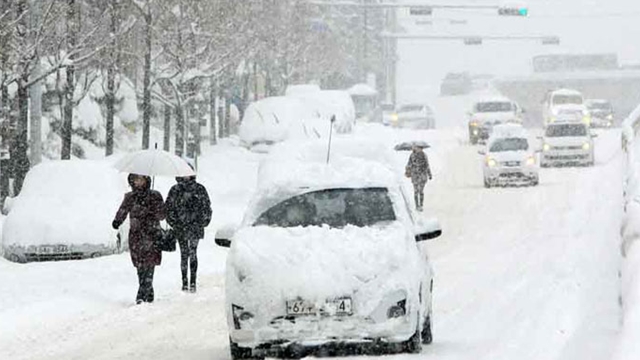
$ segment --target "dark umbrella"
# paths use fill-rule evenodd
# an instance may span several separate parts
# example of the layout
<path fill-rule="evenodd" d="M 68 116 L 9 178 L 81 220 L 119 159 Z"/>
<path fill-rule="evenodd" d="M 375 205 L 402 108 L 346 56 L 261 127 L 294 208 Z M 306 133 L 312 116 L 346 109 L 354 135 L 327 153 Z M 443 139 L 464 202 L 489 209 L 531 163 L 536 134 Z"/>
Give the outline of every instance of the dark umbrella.
<path fill-rule="evenodd" d="M 414 141 L 410 141 L 404 142 L 397 144 L 394 148 L 394 150 L 399 151 L 407 151 L 412 150 L 413 147 L 416 146 L 423 149 L 431 147 L 424 141 L 420 140 L 416 140 Z"/>

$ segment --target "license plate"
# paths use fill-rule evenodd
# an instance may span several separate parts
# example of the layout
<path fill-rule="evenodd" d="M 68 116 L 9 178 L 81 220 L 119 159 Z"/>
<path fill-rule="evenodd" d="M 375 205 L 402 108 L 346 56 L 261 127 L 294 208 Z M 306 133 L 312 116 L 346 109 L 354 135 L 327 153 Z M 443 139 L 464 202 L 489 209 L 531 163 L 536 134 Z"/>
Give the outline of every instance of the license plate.
<path fill-rule="evenodd" d="M 327 315 L 343 316 L 352 314 L 352 298 L 339 298 L 335 299 L 327 300 L 322 308 L 323 309 L 318 309 L 315 303 L 302 300 L 286 301 L 286 307 L 287 315 L 316 315 L 319 311 Z"/>
<path fill-rule="evenodd" d="M 45 245 L 41 246 L 37 246 L 37 253 L 42 254 L 53 254 L 64 253 L 68 251 L 68 247 L 65 245 Z"/>
<path fill-rule="evenodd" d="M 521 163 L 517 161 L 513 161 L 511 162 L 505 162 L 506 166 L 510 166 L 513 167 L 521 165 L 519 164 Z"/>

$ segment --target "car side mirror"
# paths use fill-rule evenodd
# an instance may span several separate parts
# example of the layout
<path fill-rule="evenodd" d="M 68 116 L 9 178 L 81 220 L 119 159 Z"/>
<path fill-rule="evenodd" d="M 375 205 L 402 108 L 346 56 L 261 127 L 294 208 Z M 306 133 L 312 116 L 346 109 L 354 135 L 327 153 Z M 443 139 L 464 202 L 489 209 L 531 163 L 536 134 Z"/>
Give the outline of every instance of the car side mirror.
<path fill-rule="evenodd" d="M 231 245 L 231 241 L 236 231 L 236 226 L 230 225 L 222 225 L 216 232 L 215 238 L 215 242 L 218 246 L 223 247 L 229 248 Z"/>
<path fill-rule="evenodd" d="M 433 239 L 441 236 L 442 232 L 441 226 L 437 218 L 423 219 L 419 218 L 415 226 L 415 238 L 417 242 Z"/>
<path fill-rule="evenodd" d="M 486 151 L 484 150 L 478 150 L 478 154 L 481 155 L 486 155 Z"/>

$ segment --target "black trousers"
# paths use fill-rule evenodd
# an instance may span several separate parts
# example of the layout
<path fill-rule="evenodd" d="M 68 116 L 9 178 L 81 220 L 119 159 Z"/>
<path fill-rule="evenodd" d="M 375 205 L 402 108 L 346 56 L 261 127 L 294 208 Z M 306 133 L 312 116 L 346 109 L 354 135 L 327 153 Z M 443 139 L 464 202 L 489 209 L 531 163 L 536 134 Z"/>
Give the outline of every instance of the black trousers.
<path fill-rule="evenodd" d="M 186 235 L 179 238 L 178 240 L 181 256 L 181 269 L 183 286 L 187 286 L 188 281 L 191 285 L 195 286 L 197 275 L 198 264 L 197 253 L 197 249 L 200 239 L 193 236 Z M 188 274 L 190 268 L 190 281 L 189 282 Z"/>
<path fill-rule="evenodd" d="M 136 303 L 143 302 L 149 302 L 149 303 L 154 301 L 153 279 L 155 266 L 149 267 L 141 267 L 137 268 L 138 279 L 139 283 L 139 287 L 136 299 Z"/>
<path fill-rule="evenodd" d="M 424 188 L 426 184 L 426 181 L 419 180 L 413 182 L 414 192 L 414 198 L 416 207 L 420 208 L 423 206 L 424 200 Z"/>

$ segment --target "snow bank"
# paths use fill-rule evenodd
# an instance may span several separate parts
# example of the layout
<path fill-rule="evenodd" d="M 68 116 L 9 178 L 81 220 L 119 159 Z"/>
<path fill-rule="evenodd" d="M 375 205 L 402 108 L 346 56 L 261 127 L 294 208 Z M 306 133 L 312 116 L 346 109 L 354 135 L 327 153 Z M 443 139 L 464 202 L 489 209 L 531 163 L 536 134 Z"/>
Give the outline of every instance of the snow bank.
<path fill-rule="evenodd" d="M 23 246 L 49 244 L 87 244 L 96 245 L 113 243 L 116 231 L 111 228 L 111 222 L 127 189 L 125 178 L 105 162 L 85 160 L 44 162 L 34 167 L 27 175 L 22 192 L 15 200 L 4 224 L 2 241 L 5 246 L 10 245 Z"/>

